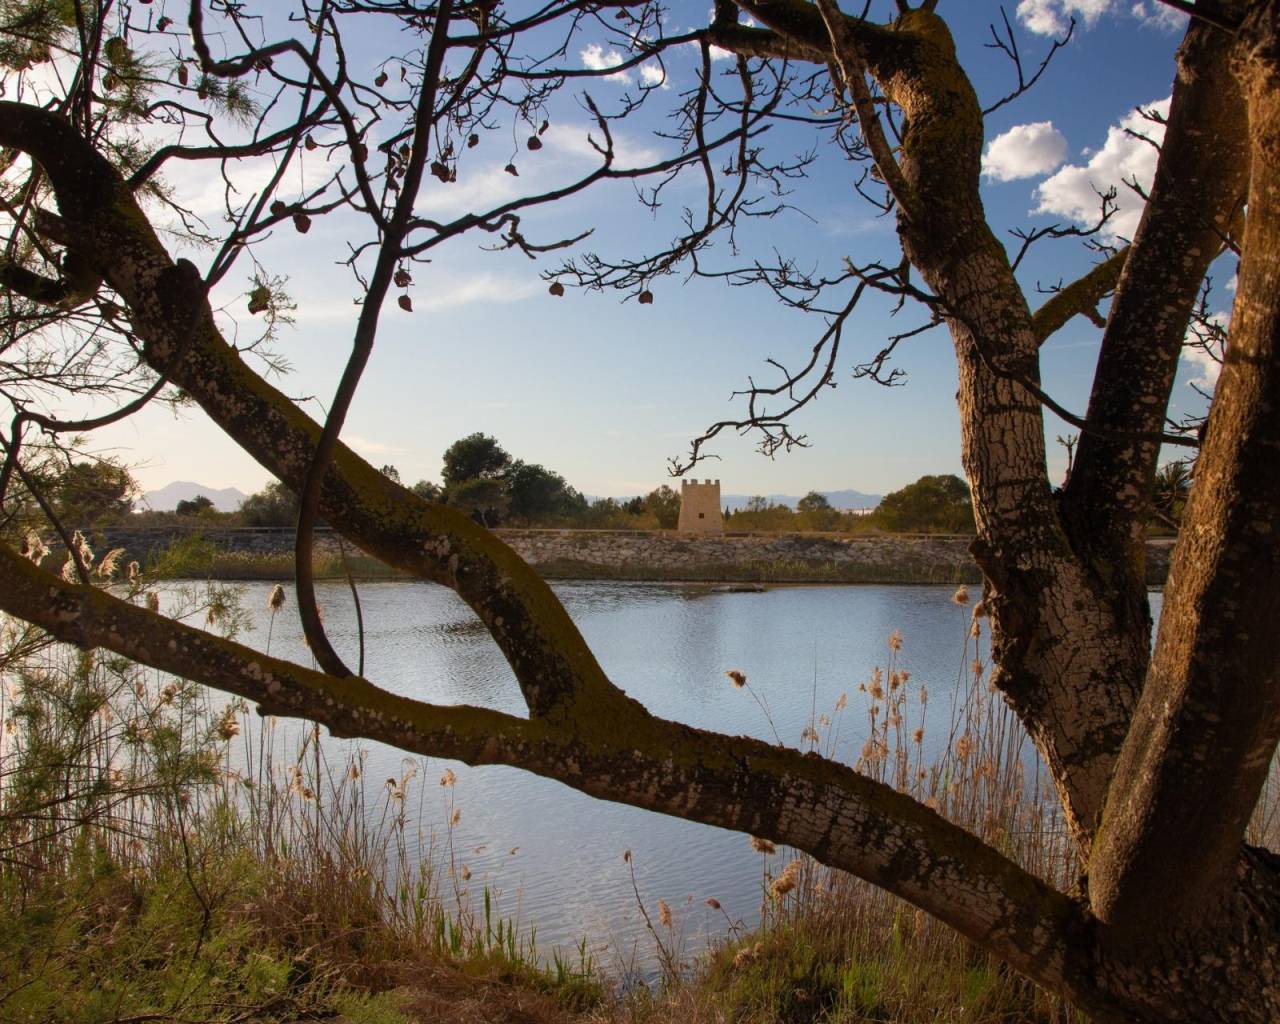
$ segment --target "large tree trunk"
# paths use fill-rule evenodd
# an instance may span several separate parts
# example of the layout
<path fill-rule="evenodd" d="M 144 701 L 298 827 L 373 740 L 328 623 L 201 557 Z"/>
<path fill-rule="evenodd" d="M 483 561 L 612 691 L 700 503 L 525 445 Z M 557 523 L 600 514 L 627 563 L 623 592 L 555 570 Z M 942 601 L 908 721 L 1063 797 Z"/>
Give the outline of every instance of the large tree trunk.
<path fill-rule="evenodd" d="M 973 491 L 978 537 L 973 550 L 985 574 L 998 686 L 1023 721 L 1050 769 L 1074 834 L 1099 927 L 1098 977 L 1115 1001 L 1115 1020 L 1269 1020 L 1276 1019 L 1277 861 L 1261 851 L 1245 851 L 1240 842 L 1276 746 L 1280 690 L 1269 632 L 1280 619 L 1280 409 L 1267 398 L 1280 393 L 1274 362 L 1280 223 L 1275 223 L 1278 87 L 1269 14 L 1256 8 L 1239 71 L 1249 100 L 1248 121 L 1231 59 L 1240 46 L 1220 29 L 1193 23 L 1182 49 L 1162 159 L 1145 217 L 1129 251 L 1106 331 L 1079 457 L 1067 493 L 1056 501 L 1047 478 L 1037 353 L 1041 338 L 1002 247 L 989 228 L 978 192 L 982 118 L 941 19 L 924 11 L 909 12 L 895 24 L 914 41 L 895 48 L 854 29 L 844 38 L 906 116 L 899 167 L 881 171 L 896 192 L 903 250 L 936 295 L 956 343 L 964 463 Z M 1187 322 L 1200 283 L 1242 201 L 1250 186 L 1245 258 L 1229 356 L 1168 593 L 1155 664 L 1151 666 L 1142 543 L 1163 423 Z"/>
<path fill-rule="evenodd" d="M 1153 990 L 1152 1010 L 1184 994 L 1202 994 L 1201 1019 L 1279 1018 L 1277 858 L 1259 851 L 1242 851 L 1241 841 L 1280 740 L 1280 667 L 1273 636 L 1280 619 L 1280 272 L 1280 3 L 1256 4 L 1241 29 L 1234 65 L 1248 103 L 1250 158 L 1248 217 L 1230 340 L 1170 577 L 1157 642 L 1144 690 L 1119 765 L 1091 866 L 1090 896 L 1104 946 Z"/>
<path fill-rule="evenodd" d="M 1129 253 L 1098 370 L 1098 392 L 1072 482 L 1080 497 L 1062 517 L 1047 475 L 1038 357 L 1042 339 L 1002 246 L 989 227 L 978 190 L 984 126 L 978 102 L 957 61 L 948 32 L 938 16 L 915 11 L 897 23 L 917 39 L 909 54 L 884 61 L 882 86 L 907 116 L 900 168 L 908 194 L 901 199 L 900 229 L 904 250 L 938 298 L 955 340 L 964 463 L 973 491 L 978 537 L 973 551 L 987 579 L 986 604 L 992 615 L 996 683 L 1020 716 L 1051 771 L 1084 861 L 1145 676 L 1150 646 L 1141 540 L 1159 443 L 1132 437 L 1159 435 L 1191 303 L 1244 188 L 1244 116 L 1234 81 L 1226 68 L 1229 38 L 1217 30 L 1193 26 L 1183 49 L 1166 146 L 1151 208 Z M 1183 253 L 1173 273 L 1149 273 L 1168 264 L 1171 250 Z M 878 68 L 875 46 L 866 51 L 873 74 Z M 1128 405 L 1115 392 L 1134 395 Z"/>

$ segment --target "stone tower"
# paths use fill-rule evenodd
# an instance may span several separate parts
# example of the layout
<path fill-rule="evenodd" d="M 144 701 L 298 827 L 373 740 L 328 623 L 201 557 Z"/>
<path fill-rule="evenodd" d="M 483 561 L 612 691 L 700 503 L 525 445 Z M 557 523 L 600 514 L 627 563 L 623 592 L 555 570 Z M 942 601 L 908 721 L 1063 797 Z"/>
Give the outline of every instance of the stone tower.
<path fill-rule="evenodd" d="M 720 500 L 720 480 L 706 480 L 702 482 L 687 479 L 681 481 L 681 501 L 678 525 L 678 531 L 682 533 L 705 534 L 722 534 L 724 529 Z"/>

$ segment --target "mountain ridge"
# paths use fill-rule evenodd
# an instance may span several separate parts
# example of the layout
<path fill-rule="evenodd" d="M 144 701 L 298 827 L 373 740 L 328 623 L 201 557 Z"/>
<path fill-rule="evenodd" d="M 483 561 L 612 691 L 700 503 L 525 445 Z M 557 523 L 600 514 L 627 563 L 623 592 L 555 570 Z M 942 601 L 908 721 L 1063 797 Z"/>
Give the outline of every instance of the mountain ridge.
<path fill-rule="evenodd" d="M 237 510 L 248 495 L 234 487 L 214 488 L 191 481 L 175 481 L 156 490 L 144 492 L 138 504 L 153 511 L 173 511 L 180 501 L 189 501 L 200 495 L 204 495 L 212 501 L 216 509 L 221 512 L 232 512 Z"/>
<path fill-rule="evenodd" d="M 874 508 L 882 499 L 881 495 L 867 493 L 852 489 L 836 490 L 818 492 L 827 498 L 832 507 L 840 510 Z M 721 504 L 732 511 L 737 511 L 745 507 L 752 496 L 737 494 L 724 494 L 721 498 Z M 771 504 L 782 504 L 794 509 L 802 496 L 782 494 L 770 494 L 762 496 Z"/>

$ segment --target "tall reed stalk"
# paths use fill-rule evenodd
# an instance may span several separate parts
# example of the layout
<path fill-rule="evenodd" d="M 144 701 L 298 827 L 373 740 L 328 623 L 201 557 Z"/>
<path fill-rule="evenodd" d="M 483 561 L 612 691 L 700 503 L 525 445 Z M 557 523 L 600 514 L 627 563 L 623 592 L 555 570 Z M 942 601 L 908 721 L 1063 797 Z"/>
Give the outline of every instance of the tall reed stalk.
<path fill-rule="evenodd" d="M 0 622 L 0 1021 L 54 1022 L 295 1020 L 347 1014 L 350 1020 L 410 1021 L 399 1007 L 413 978 L 447 964 L 476 976 L 515 978 L 524 992 L 545 993 L 552 1006 L 596 1004 L 603 992 L 584 946 L 577 959 L 554 956 L 544 965 L 531 939 L 497 913 L 493 893 L 483 891 L 483 916 L 473 907 L 464 872 L 451 858 L 454 806 L 440 844 L 418 830 L 427 820 L 416 762 L 385 783 L 364 777 L 365 751 L 343 745 L 335 758 L 312 726 L 296 742 L 271 718 L 258 720 L 241 701 L 224 702 L 201 687 L 175 680 L 99 651 L 79 652 L 37 636 L 17 622 Z M 229 633 L 239 622 L 232 594 L 212 588 L 190 588 L 184 596 L 166 592 L 166 611 Z M 133 598 L 158 605 L 160 598 L 138 586 Z"/>

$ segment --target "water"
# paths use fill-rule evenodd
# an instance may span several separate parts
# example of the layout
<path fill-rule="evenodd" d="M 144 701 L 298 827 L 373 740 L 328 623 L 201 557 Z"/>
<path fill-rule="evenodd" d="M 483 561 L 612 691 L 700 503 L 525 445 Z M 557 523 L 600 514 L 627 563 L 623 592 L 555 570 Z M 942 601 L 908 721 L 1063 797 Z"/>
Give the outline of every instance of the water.
<path fill-rule="evenodd" d="M 772 738 L 797 746 L 813 711 L 831 713 L 840 694 L 848 694 L 848 708 L 838 719 L 837 757 L 855 761 L 865 739 L 868 698 L 857 687 L 888 661 L 888 636 L 897 629 L 904 640 L 898 664 L 929 689 L 929 705 L 909 707 L 911 728 L 927 712 L 926 736 L 944 742 L 952 695 L 973 654 L 964 652 L 971 608 L 953 604 L 951 587 L 921 586 L 781 587 L 757 594 L 711 594 L 706 587 L 575 581 L 555 588 L 612 680 L 659 715 L 718 731 Z M 670 904 L 691 947 L 725 928 L 725 917 L 704 905 L 708 896 L 718 899 L 731 919 L 753 923 L 758 917 L 763 862 L 741 835 L 600 801 L 531 774 L 498 765 L 476 768 L 433 758 L 419 769 L 423 835 L 445 836 L 449 799 L 462 814 L 451 838 L 457 861 L 471 870 L 470 889 L 477 896 L 485 885 L 500 892 L 500 910 L 537 929 L 539 949 L 572 948 L 585 936 L 598 961 L 622 967 L 647 961 L 651 948 L 622 853 L 631 850 L 639 890 L 652 915 L 658 897 Z M 517 714 L 525 713 L 513 675 L 486 631 L 453 592 L 429 583 L 387 582 L 362 584 L 367 677 L 387 689 L 432 702 L 483 705 Z M 272 625 L 266 604 L 270 584 L 244 584 L 242 598 L 253 619 L 243 641 L 264 649 L 271 629 L 271 654 L 310 664 L 291 596 Z M 318 588 L 330 638 L 349 663 L 354 663 L 356 636 L 347 585 L 334 583 Z M 404 754 L 377 743 L 368 746 L 365 775 L 373 787 L 404 773 Z M 730 668 L 743 671 L 773 718 L 724 676 Z M 354 746 L 347 741 L 325 740 L 331 763 L 344 764 Z M 436 784 L 448 767 L 458 779 L 451 791 Z M 300 736 L 300 726 L 279 726 Z"/>

